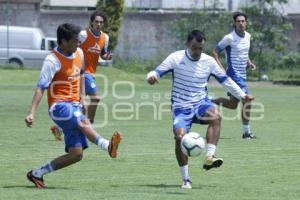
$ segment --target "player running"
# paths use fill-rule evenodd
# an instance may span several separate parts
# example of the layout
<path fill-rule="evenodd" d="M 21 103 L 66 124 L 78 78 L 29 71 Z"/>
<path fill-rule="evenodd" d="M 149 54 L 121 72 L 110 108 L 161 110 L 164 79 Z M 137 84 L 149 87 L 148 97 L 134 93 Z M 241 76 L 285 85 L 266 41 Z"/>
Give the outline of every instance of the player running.
<path fill-rule="evenodd" d="M 234 26 L 234 30 L 230 33 L 224 36 L 224 37 L 212 51 L 213 56 L 219 65 L 224 69 L 220 60 L 219 54 L 225 49 L 226 51 L 227 69 L 226 73 L 247 95 L 249 92 L 246 81 L 247 77 L 247 70 L 248 66 L 251 70 L 256 70 L 256 65 L 249 60 L 249 55 L 250 43 L 251 35 L 246 31 L 247 21 L 247 15 L 241 12 L 237 12 L 233 14 Z M 243 130 L 242 139 L 255 139 L 256 137 L 251 130 L 249 125 L 251 106 L 251 101 L 247 102 L 243 102 L 241 114 L 243 126 Z M 221 98 L 213 99 L 212 101 L 217 104 L 232 109 L 236 109 L 240 101 L 240 100 L 236 98 L 230 93 L 228 93 L 230 99 L 225 98 Z"/>

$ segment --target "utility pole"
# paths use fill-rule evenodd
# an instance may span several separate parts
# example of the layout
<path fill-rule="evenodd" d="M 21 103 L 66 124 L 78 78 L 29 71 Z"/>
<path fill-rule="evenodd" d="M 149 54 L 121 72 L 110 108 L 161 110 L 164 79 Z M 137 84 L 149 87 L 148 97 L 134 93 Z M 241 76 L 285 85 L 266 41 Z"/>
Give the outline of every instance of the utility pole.
<path fill-rule="evenodd" d="M 229 0 L 228 3 L 228 10 L 231 11 L 232 11 L 233 7 L 233 3 L 232 0 Z"/>
<path fill-rule="evenodd" d="M 6 40 L 7 46 L 6 45 L 7 52 L 7 65 L 9 62 L 9 27 L 10 23 L 9 16 L 10 18 L 9 14 L 10 15 L 9 11 L 10 13 L 10 0 L 7 0 L 6 5 L 6 15 L 7 19 L 6 17 L 7 31 L 7 38 L 6 36 L 7 42 Z"/>

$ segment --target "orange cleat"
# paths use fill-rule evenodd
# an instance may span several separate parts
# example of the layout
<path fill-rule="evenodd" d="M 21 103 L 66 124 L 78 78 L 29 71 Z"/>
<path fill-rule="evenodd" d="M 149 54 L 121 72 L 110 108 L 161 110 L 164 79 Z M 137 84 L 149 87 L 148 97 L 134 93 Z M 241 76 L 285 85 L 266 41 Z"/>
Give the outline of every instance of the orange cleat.
<path fill-rule="evenodd" d="M 108 152 L 110 156 L 110 157 L 115 158 L 117 157 L 118 151 L 117 153 L 119 143 L 121 142 L 121 133 L 119 131 L 115 131 L 115 132 L 112 137 L 108 148 Z"/>
<path fill-rule="evenodd" d="M 54 136 L 56 141 L 61 141 L 62 140 L 62 136 L 63 132 L 62 129 L 55 125 L 55 126 L 50 127 L 50 130 L 53 135 Z"/>

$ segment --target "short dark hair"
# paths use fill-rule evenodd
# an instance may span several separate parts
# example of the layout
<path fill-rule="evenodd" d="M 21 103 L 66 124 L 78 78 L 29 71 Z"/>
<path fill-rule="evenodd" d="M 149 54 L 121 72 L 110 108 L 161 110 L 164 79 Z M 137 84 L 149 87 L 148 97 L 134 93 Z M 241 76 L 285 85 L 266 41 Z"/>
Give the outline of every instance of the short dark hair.
<path fill-rule="evenodd" d="M 103 18 L 104 23 L 105 23 L 107 19 L 107 15 L 103 12 L 99 11 L 95 11 L 91 14 L 90 19 L 91 24 L 95 19 L 97 15 L 98 16 L 99 16 Z"/>
<path fill-rule="evenodd" d="M 244 16 L 246 21 L 247 21 L 247 17 L 248 18 L 246 14 L 242 12 L 234 12 L 233 15 L 233 20 L 236 21 L 236 18 L 239 16 Z"/>
<path fill-rule="evenodd" d="M 206 40 L 203 32 L 199 30 L 193 30 L 190 32 L 189 33 L 187 37 L 187 43 L 188 43 L 194 39 L 194 38 L 198 41 L 196 42 L 201 42 L 205 40 Z"/>
<path fill-rule="evenodd" d="M 81 30 L 82 29 L 78 26 L 73 24 L 68 23 L 64 23 L 64 24 L 59 25 L 57 31 L 57 41 L 60 46 L 61 43 L 63 38 L 64 39 L 67 41 L 68 41 L 74 37 L 74 35 L 78 35 Z"/>

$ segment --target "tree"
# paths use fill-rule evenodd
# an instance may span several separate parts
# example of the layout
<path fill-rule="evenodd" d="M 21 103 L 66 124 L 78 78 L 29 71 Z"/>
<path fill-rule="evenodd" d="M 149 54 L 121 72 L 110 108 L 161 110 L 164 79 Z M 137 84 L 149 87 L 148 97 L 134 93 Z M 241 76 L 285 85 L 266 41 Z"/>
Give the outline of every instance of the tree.
<path fill-rule="evenodd" d="M 205 35 L 206 39 L 205 51 L 209 54 L 211 50 L 216 44 L 224 35 L 224 34 L 230 30 L 229 24 L 231 24 L 231 14 L 222 12 L 214 12 L 203 10 L 195 10 L 191 13 L 185 14 L 178 14 L 176 20 L 170 21 L 165 24 L 168 29 L 169 34 L 174 37 L 174 41 L 173 45 L 175 49 L 185 48 L 185 43 L 187 35 L 191 30 L 196 29 L 203 31 Z"/>
<path fill-rule="evenodd" d="M 288 44 L 289 39 L 287 35 L 288 31 L 292 30 L 292 25 L 289 21 L 287 17 L 280 13 L 276 6 L 277 5 L 284 4 L 288 2 L 288 0 L 256 0 L 253 6 L 249 7 L 241 8 L 249 16 L 248 31 L 252 34 L 252 39 L 250 55 L 255 60 L 259 70 L 259 76 L 260 78 L 260 73 L 265 72 L 272 67 L 275 68 L 277 64 L 273 62 L 277 57 L 282 56 Z"/>
<path fill-rule="evenodd" d="M 109 49 L 112 51 L 115 47 L 117 44 L 118 35 L 123 16 L 124 2 L 124 0 L 99 0 L 96 6 L 96 10 L 102 11 L 102 12 L 106 13 L 107 17 L 107 21 L 106 24 L 103 29 L 104 32 L 108 33 L 108 34 L 110 38 Z"/>
<path fill-rule="evenodd" d="M 273 68 L 279 68 L 279 62 L 274 62 L 277 58 L 283 55 L 288 45 L 289 38 L 286 34 L 292 29 L 292 25 L 287 16 L 284 16 L 278 9 L 279 5 L 285 4 L 289 0 L 253 0 L 251 6 L 242 8 L 242 11 L 248 15 L 248 26 L 247 30 L 252 36 L 250 54 L 250 58 L 254 60 L 258 67 L 258 74 L 251 72 L 250 75 L 256 75 L 260 78 L 261 73 Z M 199 29 L 205 32 L 207 41 L 205 49 L 206 52 L 210 53 L 210 51 L 225 34 L 232 29 L 232 14 L 233 13 L 215 10 L 211 11 L 205 10 L 195 10 L 191 13 L 183 15 L 178 15 L 179 18 L 167 24 L 170 33 L 174 38 L 176 48 L 180 48 L 184 47 L 183 41 L 184 41 L 188 32 L 193 29 Z"/>

